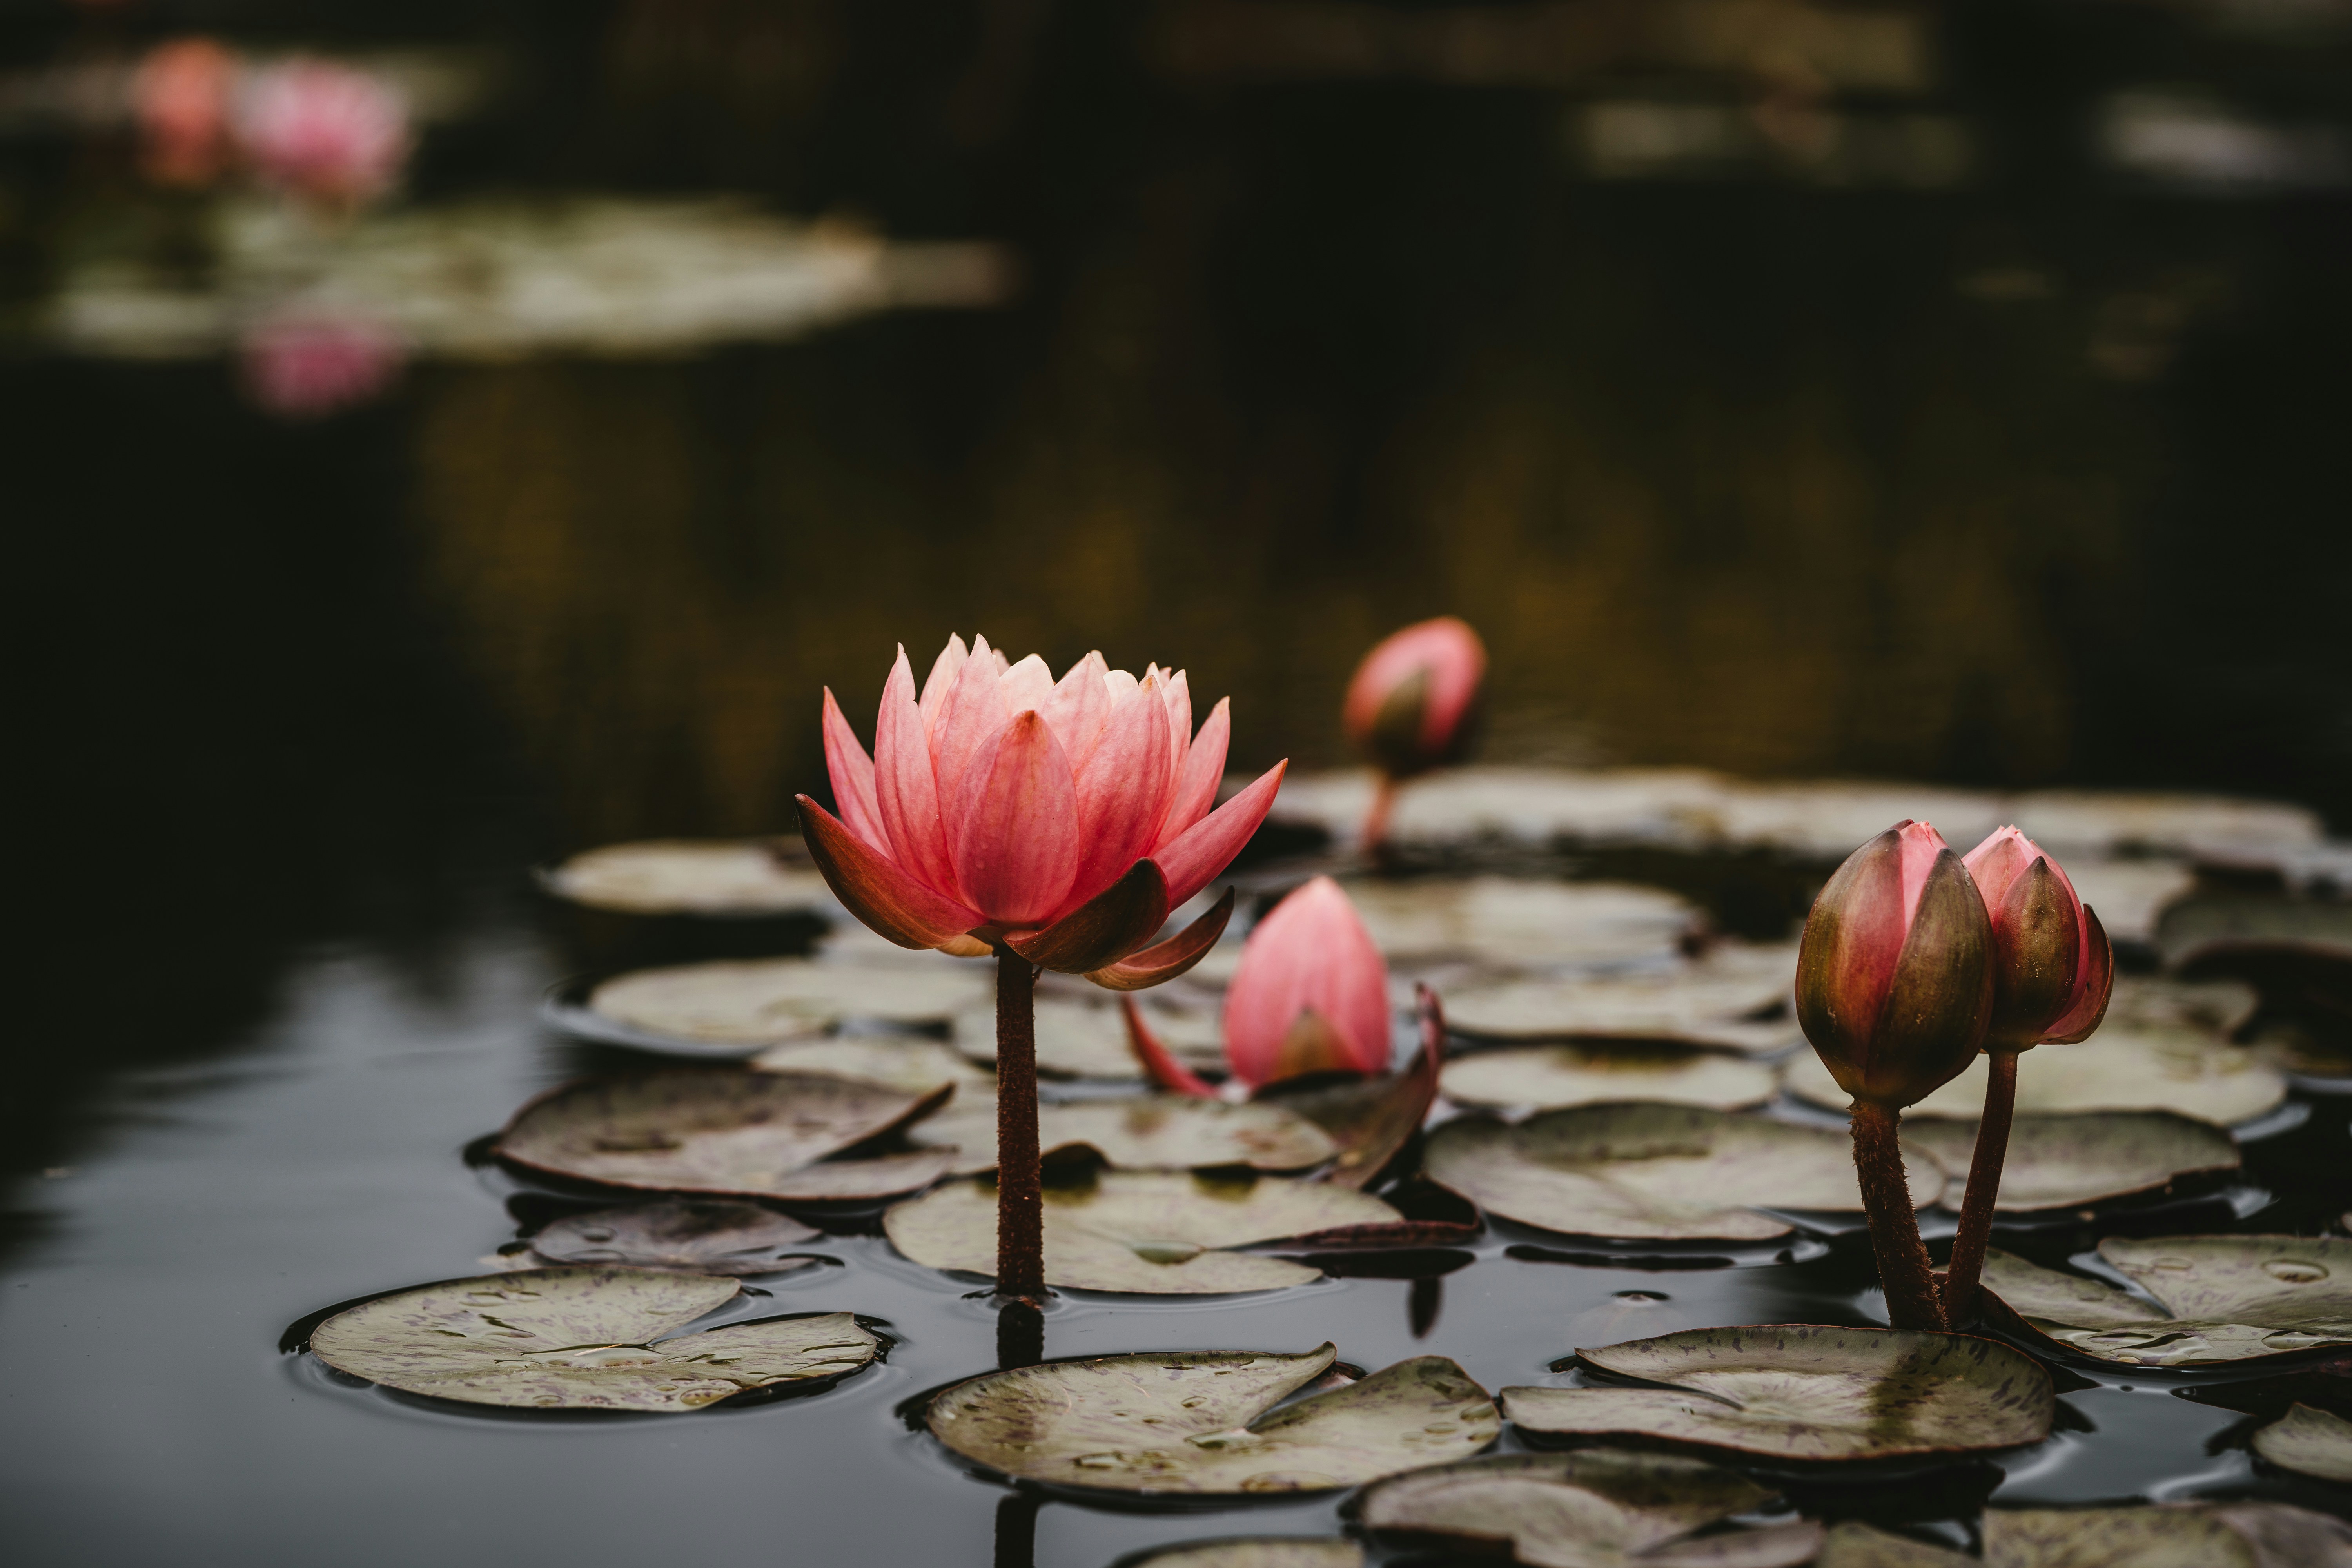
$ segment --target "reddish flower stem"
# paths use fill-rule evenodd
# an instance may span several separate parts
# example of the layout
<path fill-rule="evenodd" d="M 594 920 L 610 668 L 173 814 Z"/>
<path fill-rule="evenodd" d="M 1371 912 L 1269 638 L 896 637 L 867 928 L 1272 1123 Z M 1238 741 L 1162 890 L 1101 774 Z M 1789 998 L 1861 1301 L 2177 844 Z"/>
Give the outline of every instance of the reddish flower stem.
<path fill-rule="evenodd" d="M 997 973 L 998 1204 L 997 1297 L 1041 1304 L 1045 1297 L 1042 1252 L 1042 1190 L 1034 1004 L 1035 966 L 1014 952 L 1000 951 Z"/>
<path fill-rule="evenodd" d="M 1375 864 L 1386 867 L 1391 858 L 1387 843 L 1387 835 L 1398 789 L 1397 779 L 1384 772 L 1381 775 L 1373 801 L 1363 822 L 1360 837 L 1361 852 Z"/>
<path fill-rule="evenodd" d="M 1919 1233 L 1899 1146 L 1898 1111 L 1857 1100 L 1851 1113 L 1852 1134 L 1860 1187 L 1892 1328 L 1941 1331 L 1946 1325 L 1930 1260 Z"/>
<path fill-rule="evenodd" d="M 1948 1272 L 1943 1284 L 1943 1300 L 1947 1321 L 1957 1328 L 1969 1320 L 1974 1311 L 2012 1122 L 2019 1051 L 1989 1042 L 1985 1049 L 1990 1061 L 1988 1089 Z"/>

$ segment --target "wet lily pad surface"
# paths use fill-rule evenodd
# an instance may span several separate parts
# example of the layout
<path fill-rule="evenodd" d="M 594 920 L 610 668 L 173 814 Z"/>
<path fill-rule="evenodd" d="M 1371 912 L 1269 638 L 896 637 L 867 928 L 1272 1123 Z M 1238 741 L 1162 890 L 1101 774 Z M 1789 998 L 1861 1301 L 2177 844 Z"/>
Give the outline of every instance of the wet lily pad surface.
<path fill-rule="evenodd" d="M 803 1247 L 820 1238 L 823 1233 L 785 1215 L 754 1205 L 721 1200 L 675 1200 L 565 1216 L 550 1223 L 531 1238 L 530 1254 L 550 1264 L 670 1268 L 719 1275 L 752 1276 L 802 1266 L 810 1260 Z"/>
<path fill-rule="evenodd" d="M 2162 1187 L 2182 1175 L 2234 1169 L 2241 1163 L 2237 1145 L 2226 1131 L 2207 1123 L 2161 1112 L 2089 1113 L 2068 1116 L 2021 1116 L 2012 1124 L 1997 1205 L 2005 1213 L 2075 1206 Z M 1946 1201 L 1956 1207 L 1964 1191 L 1977 1137 L 1977 1123 L 1924 1119 L 1903 1125 L 1903 1142 L 1930 1156 L 1947 1175 Z"/>
<path fill-rule="evenodd" d="M 938 1041 L 907 1037 L 856 1036 L 793 1042 L 768 1047 L 750 1061 L 751 1066 L 764 1071 L 791 1074 L 816 1074 L 880 1085 L 911 1094 L 928 1095 L 945 1086 L 954 1086 L 953 1102 L 961 1109 L 976 1100 L 994 1100 L 995 1075 L 976 1066 Z"/>
<path fill-rule="evenodd" d="M 1183 1545 L 1123 1559 L 1113 1568 L 1362 1568 L 1364 1556 L 1360 1546 L 1338 1537 L 1238 1537 Z"/>
<path fill-rule="evenodd" d="M 1800 1037 L 1788 1005 L 1797 954 L 1793 946 L 1717 943 L 1701 959 L 1601 973 L 1529 976 L 1457 987 L 1446 995 L 1448 1023 L 1458 1034 L 1493 1038 L 1681 1041 L 1765 1054 L 1792 1046 Z"/>
<path fill-rule="evenodd" d="M 2054 1413 L 2053 1384 L 2035 1361 L 1995 1341 L 1970 1336 L 1809 1325 L 1768 1325 L 1691 1331 L 1576 1352 L 1588 1367 L 1664 1387 L 1513 1387 L 1501 1392 L 1506 1415 L 1517 1426 L 1552 1435 L 1638 1436 L 1722 1448 L 1788 1461 L 1847 1461 L 1996 1449 L 2039 1442 L 2049 1435 Z"/>
<path fill-rule="evenodd" d="M 612 845 L 577 854 L 542 875 L 542 885 L 558 896 L 592 908 L 635 914 L 764 915 L 831 908 L 836 903 L 819 872 L 804 862 L 788 863 L 764 840 L 655 840 Z"/>
<path fill-rule="evenodd" d="M 1222 1250 L 1348 1226 L 1394 1225 L 1402 1218 L 1391 1205 L 1342 1185 L 1266 1177 L 1239 1181 L 1186 1173 L 1105 1171 L 1087 1186 L 1046 1188 L 1044 1213 L 1045 1278 L 1048 1285 L 1147 1294 L 1213 1294 L 1280 1289 L 1318 1279 L 1320 1270 L 1282 1258 Z M 885 1215 L 885 1231 L 901 1254 L 928 1267 L 992 1275 L 995 1268 L 996 1198 L 992 1183 L 975 1181 L 951 1184 L 892 1208 Z"/>
<path fill-rule="evenodd" d="M 1048 1077 L 1127 1082 L 1145 1076 L 1129 1045 L 1123 1017 L 1116 1005 L 1041 994 L 1035 1005 L 1036 1060 L 1040 1073 Z M 1223 1070 L 1222 1036 L 1213 1011 L 1171 1009 L 1154 1000 L 1140 1002 L 1150 1026 L 1171 1053 L 1191 1067 Z M 992 1065 L 995 1059 L 996 1023 L 993 1006 L 972 1008 L 958 1015 L 951 1027 L 956 1048 L 972 1061 Z"/>
<path fill-rule="evenodd" d="M 1694 1531 L 1770 1502 L 1772 1492 L 1719 1466 L 1677 1456 L 1587 1447 L 1571 1453 L 1490 1455 L 1389 1479 L 1368 1488 L 1360 1503 L 1362 1523 L 1379 1531 L 1507 1548 L 1514 1561 L 1536 1568 L 1631 1568 L 1632 1563 L 1717 1563 L 1778 1568 L 1811 1562 L 1822 1543 L 1822 1529 L 1809 1521 L 1689 1541 Z M 1679 1541 L 1695 1549 L 1687 1556 L 1674 1550 Z"/>
<path fill-rule="evenodd" d="M 1243 1165 L 1263 1170 L 1296 1170 L 1316 1165 L 1338 1153 L 1338 1143 L 1313 1123 L 1275 1103 L 1237 1104 L 1167 1095 L 1040 1105 L 1038 1117 L 1041 1149 L 1047 1153 L 1082 1146 L 1092 1149 L 1116 1168 L 1137 1170 Z M 952 1107 L 910 1129 L 909 1139 L 919 1145 L 957 1149 L 950 1169 L 963 1175 L 995 1167 L 995 1108 L 992 1100 Z"/>
<path fill-rule="evenodd" d="M 1431 1136 L 1424 1161 L 1430 1176 L 1493 1213 L 1528 1224 L 1571 1234 L 1662 1239 L 1760 1240 L 1790 1234 L 1793 1226 L 1758 1208 L 1857 1212 L 1862 1206 L 1848 1138 L 1841 1132 L 1692 1107 L 1635 1103 L 1581 1107 L 1544 1113 L 1514 1126 L 1470 1116 L 1448 1122 Z M 1945 1185 L 1942 1174 L 1924 1154 L 1906 1157 L 1915 1201 L 1931 1204 Z"/>
<path fill-rule="evenodd" d="M 2098 1255 L 2155 1299 L 2155 1305 L 2104 1281 L 2041 1267 L 1994 1248 L 1988 1258 L 1983 1283 L 2029 1331 L 2059 1347 L 2127 1365 L 2184 1366 L 2246 1361 L 2352 1343 L 2352 1241 L 2269 1235 L 2109 1239 L 2100 1242 Z"/>
<path fill-rule="evenodd" d="M 598 1015 L 652 1035 L 676 1037 L 690 1042 L 755 1047 L 817 1034 L 848 1018 L 907 1025 L 937 1024 L 991 996 L 988 973 L 935 955 L 923 955 L 932 962 L 919 963 L 837 962 L 808 958 L 709 963 L 637 972 L 605 981 L 592 992 L 588 1005 Z"/>
<path fill-rule="evenodd" d="M 1609 883 L 1565 883 L 1482 877 L 1350 882 L 1347 890 L 1378 946 L 1391 962 L 1454 958 L 1500 965 L 1621 963 L 1670 958 L 1697 921 L 1697 912 L 1683 900 L 1656 888 Z"/>
<path fill-rule="evenodd" d="M 1285 1405 L 1279 1403 L 1331 1367 L 1336 1351 L 1329 1343 L 1306 1353 L 1197 1352 L 1122 1355 L 1026 1367 L 977 1377 L 935 1396 L 926 1415 L 930 1431 L 958 1455 L 1011 1478 L 1064 1487 L 1160 1493 L 1272 1493 L 1332 1489 L 1475 1454 L 1495 1439 L 1500 1425 L 1492 1400 L 1449 1359 L 1429 1355 L 1402 1362 L 1343 1386 Z"/>
<path fill-rule="evenodd" d="M 2024 1054 L 2020 1062 L 2015 1108 L 2018 1115 L 2126 1110 L 2165 1111 L 2221 1126 L 2242 1124 L 2277 1108 L 2287 1095 L 2286 1079 L 2252 1051 L 2192 1030 L 2106 1028 L 2078 1045 L 2042 1045 Z M 1975 1121 L 1982 1113 L 1988 1069 L 1980 1055 L 1969 1068 L 1905 1111 L 1905 1122 L 1937 1118 Z M 1785 1067 L 1785 1086 L 1791 1094 L 1821 1105 L 1843 1110 L 1850 1100 L 1811 1051 L 1793 1055 Z"/>
<path fill-rule="evenodd" d="M 880 1341 L 846 1311 L 732 1325 L 690 1334 L 678 1331 L 734 1298 L 742 1288 L 733 1279 L 629 1268 L 549 1268 L 447 1282 L 377 1299 L 329 1318 L 310 1336 L 313 1353 L 341 1373 L 404 1391 L 461 1402 L 526 1408 L 685 1413 L 759 1387 L 837 1378 L 866 1366 L 880 1351 Z"/>
<path fill-rule="evenodd" d="M 945 1101 L 947 1088 L 919 1094 L 832 1077 L 725 1069 L 668 1071 L 585 1080 L 554 1089 L 519 1110 L 494 1146 L 499 1158 L 553 1175 L 644 1190 L 816 1200 L 881 1196 L 915 1190 L 939 1178 L 954 1162 L 949 1149 L 845 1161 L 827 1158 L 898 1128 Z"/>
<path fill-rule="evenodd" d="M 2250 1445 L 2257 1455 L 2282 1468 L 2339 1485 L 2352 1486 L 2352 1422 L 2327 1411 L 2298 1403 L 2283 1418 L 2254 1432 Z"/>
<path fill-rule="evenodd" d="M 1983 1520 L 1983 1560 L 1988 1568 L 2339 1568 L 2352 1558 L 2352 1528 L 2326 1516 L 2280 1503 L 2248 1502 L 2061 1510 L 1990 1510 Z"/>
<path fill-rule="evenodd" d="M 1543 1110 L 1613 1101 L 1637 1100 L 1732 1110 L 1765 1103 L 1776 1092 L 1777 1078 L 1772 1068 L 1720 1052 L 1664 1046 L 1643 1047 L 1557 1045 L 1475 1051 L 1447 1061 L 1441 1080 L 1445 1097 L 1463 1105 L 1501 1108 L 1524 1107 Z"/>

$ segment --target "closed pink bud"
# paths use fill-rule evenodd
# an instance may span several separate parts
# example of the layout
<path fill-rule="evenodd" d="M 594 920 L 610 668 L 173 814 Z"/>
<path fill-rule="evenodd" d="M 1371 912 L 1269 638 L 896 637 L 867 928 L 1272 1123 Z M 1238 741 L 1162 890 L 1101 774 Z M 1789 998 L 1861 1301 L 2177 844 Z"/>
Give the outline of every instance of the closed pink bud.
<path fill-rule="evenodd" d="M 2103 1018 L 2113 981 L 2112 948 L 2094 911 L 2082 903 L 2063 868 L 2011 825 L 1997 830 L 1964 858 L 1986 906 L 1993 938 L 1994 1003 L 1988 1037 L 2012 1048 L 2024 1048 L 2044 1040 L 2072 1042 L 2087 1037 Z"/>
<path fill-rule="evenodd" d="M 218 176 L 226 159 L 229 106 L 236 61 L 221 45 L 205 38 L 184 38 L 155 47 L 140 65 L 132 83 L 132 113 L 141 136 L 142 163 L 150 177 L 163 184 L 200 187 Z"/>
<path fill-rule="evenodd" d="M 295 59 L 257 73 L 244 93 L 237 117 L 237 136 L 248 159 L 265 178 L 306 195 L 332 202 L 355 203 L 379 195 L 397 179 L 412 140 L 406 102 L 396 89 L 362 70 L 324 60 Z"/>
<path fill-rule="evenodd" d="M 1252 1087 L 1315 1071 L 1339 1069 L 1376 1075 L 1388 1069 L 1392 1046 L 1386 966 L 1369 931 L 1338 882 L 1319 876 L 1287 896 L 1251 933 L 1228 989 L 1223 1021 L 1226 1055 L 1234 1077 Z"/>
<path fill-rule="evenodd" d="M 1388 637 L 1367 654 L 1352 678 L 1343 703 L 1342 721 L 1350 740 L 1392 778 L 1406 778 L 1461 759 L 1473 738 L 1487 656 L 1481 639 L 1466 623 L 1450 616 L 1412 625 Z"/>
<path fill-rule="evenodd" d="M 1965 866 L 1929 826 L 1906 820 L 1857 849 L 1828 881 L 1808 917 L 1795 981 L 1799 1019 L 1807 1037 L 1843 1089 L 1857 1100 L 1895 1110 L 1914 1103 L 1963 1070 L 1982 1044 L 1992 1005 L 1992 937 L 1985 908 Z"/>

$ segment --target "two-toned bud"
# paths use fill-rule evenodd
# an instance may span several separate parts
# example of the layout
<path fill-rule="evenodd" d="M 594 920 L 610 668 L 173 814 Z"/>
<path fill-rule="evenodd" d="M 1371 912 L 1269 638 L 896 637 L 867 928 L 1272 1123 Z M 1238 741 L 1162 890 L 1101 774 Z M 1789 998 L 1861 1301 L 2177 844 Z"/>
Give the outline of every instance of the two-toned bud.
<path fill-rule="evenodd" d="M 1964 858 L 1986 907 L 1992 931 L 1994 996 L 1987 1042 L 2010 1049 L 2022 1049 L 2042 1041 L 2071 1043 L 2087 1037 L 2103 1019 L 2112 989 L 2114 969 L 2111 944 L 2095 912 L 2081 901 L 2063 868 L 2012 826 L 1998 829 Z"/>
<path fill-rule="evenodd" d="M 1482 641 L 1466 622 L 1446 616 L 1407 626 L 1385 638 L 1367 654 L 1351 679 L 1343 703 L 1342 721 L 1350 741 L 1392 778 L 1407 778 L 1460 760 L 1474 737 L 1486 656 Z"/>
<path fill-rule="evenodd" d="M 1802 1030 L 1842 1088 L 1857 1100 L 1896 1110 L 1917 1101 L 1964 1070 L 1981 1046 L 1993 1005 L 1993 938 L 1984 902 L 1963 863 L 1928 825 L 1905 820 L 1856 850 L 1830 879 L 1812 907 L 1804 930 L 1796 978 L 1797 1010 Z"/>
<path fill-rule="evenodd" d="M 1251 932 L 1227 992 L 1223 1019 L 1227 1060 L 1235 1079 L 1253 1087 L 1312 1072 L 1339 1069 L 1375 1075 L 1389 1068 L 1392 1047 L 1392 1021 L 1386 966 L 1365 924 L 1337 881 L 1318 876 L 1285 898 Z"/>

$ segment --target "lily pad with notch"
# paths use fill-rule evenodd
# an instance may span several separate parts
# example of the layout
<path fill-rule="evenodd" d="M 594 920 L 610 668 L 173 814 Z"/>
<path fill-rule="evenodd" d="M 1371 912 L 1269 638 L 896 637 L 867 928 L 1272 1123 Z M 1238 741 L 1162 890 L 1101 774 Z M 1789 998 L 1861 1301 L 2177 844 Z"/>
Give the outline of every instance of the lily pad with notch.
<path fill-rule="evenodd" d="M 723 961 L 634 972 L 603 982 L 587 997 L 590 1011 L 650 1039 L 674 1038 L 698 1049 L 720 1045 L 750 1048 L 814 1036 L 853 1017 L 902 1026 L 937 1025 L 989 996 L 989 978 L 983 970 L 941 960 L 930 964 L 845 962 L 789 957 L 746 962 Z"/>
<path fill-rule="evenodd" d="M 2221 1128 L 2165 1112 L 2088 1112 L 2074 1115 L 2019 1117 L 2012 1122 L 1996 1207 L 2010 1213 L 2078 1206 L 2162 1188 L 2183 1175 L 2238 1169 L 2242 1162 L 2235 1141 Z M 1977 1123 L 1924 1119 L 1903 1127 L 1903 1142 L 1929 1155 L 1947 1175 L 1946 1197 L 1957 1204 L 1968 1177 L 1977 1138 Z"/>
<path fill-rule="evenodd" d="M 499 1136 L 493 1151 L 501 1160 L 550 1175 L 640 1190 L 815 1201 L 873 1198 L 914 1191 L 938 1179 L 953 1163 L 953 1151 L 935 1149 L 856 1160 L 833 1156 L 899 1128 L 946 1102 L 951 1088 L 919 1094 L 831 1077 L 726 1068 L 670 1070 L 583 1080 L 554 1089 L 523 1106 Z"/>
<path fill-rule="evenodd" d="M 2258 1456 L 2281 1468 L 2336 1484 L 2352 1486 L 2352 1421 L 2312 1405 L 2297 1403 L 2280 1419 L 2254 1432 L 2250 1446 Z"/>
<path fill-rule="evenodd" d="M 530 1255 L 544 1264 L 670 1269 L 728 1276 L 754 1276 L 798 1268 L 818 1260 L 793 1249 L 821 1238 L 823 1233 L 783 1214 L 754 1205 L 727 1200 L 672 1200 L 558 1217 L 531 1237 Z"/>
<path fill-rule="evenodd" d="M 1532 1568 L 1788 1568 L 1812 1561 L 1822 1542 L 1822 1526 L 1809 1521 L 1705 1536 L 1694 1532 L 1771 1502 L 1773 1493 L 1730 1470 L 1694 1458 L 1595 1447 L 1569 1452 L 1489 1455 L 1391 1478 L 1367 1488 L 1358 1505 L 1363 1524 L 1384 1533 L 1508 1550 L 1514 1561 Z"/>
<path fill-rule="evenodd" d="M 1479 1050 L 1454 1058 L 1446 1063 L 1441 1082 L 1446 1098 L 1467 1106 L 1546 1110 L 1626 1100 L 1693 1105 L 1725 1110 L 1760 1105 L 1772 1098 L 1778 1079 L 1771 1068 L 1724 1052 L 1667 1043 L 1647 1046 L 1560 1045 Z"/>
<path fill-rule="evenodd" d="M 1454 958 L 1506 965 L 1622 963 L 1671 957 L 1699 922 L 1696 910 L 1680 897 L 1654 887 L 1610 883 L 1570 883 L 1487 876 L 1465 879 L 1357 879 L 1347 884 L 1350 898 L 1381 952 L 1392 962 Z"/>
<path fill-rule="evenodd" d="M 2130 1110 L 2167 1111 L 2221 1127 L 2241 1124 L 2277 1108 L 2288 1093 L 2284 1078 L 2253 1053 L 2190 1029 L 2106 1029 L 2079 1044 L 2042 1046 L 2024 1054 L 2019 1064 L 2015 1111 L 2019 1116 Z M 1904 1111 L 1906 1124 L 1929 1118 L 1974 1121 L 1982 1115 L 1989 1070 L 1980 1054 L 1966 1070 Z M 1816 1056 L 1808 1051 L 1792 1056 L 1784 1069 L 1784 1087 L 1798 1098 L 1842 1110 L 1851 1102 Z"/>
<path fill-rule="evenodd" d="M 1131 1354 L 1040 1364 L 982 1375 L 935 1395 L 926 1415 L 930 1431 L 958 1455 L 1012 1479 L 1090 1490 L 1217 1495 L 1330 1490 L 1475 1454 L 1496 1436 L 1500 1422 L 1490 1398 L 1454 1362 L 1433 1355 L 1410 1359 L 1339 1387 L 1286 1405 L 1281 1402 L 1320 1377 L 1337 1357 L 1328 1342 L 1305 1354 L 1223 1352 Z"/>
<path fill-rule="evenodd" d="M 774 840 L 651 840 L 611 845 L 583 852 L 540 874 L 541 886 L 554 896 L 593 909 L 629 914 L 758 917 L 838 907 L 829 889 L 816 869 Z"/>
<path fill-rule="evenodd" d="M 2104 1239 L 2097 1247 L 2102 1259 L 2142 1288 L 2156 1304 L 2100 1280 L 2045 1268 L 1994 1248 L 1989 1252 L 1982 1279 L 1993 1321 L 2053 1347 L 2125 1365 L 2173 1367 L 2232 1363 L 2352 1344 L 2352 1241 L 2336 1238 L 2249 1235 Z"/>
<path fill-rule="evenodd" d="M 340 1312 L 313 1330 L 309 1343 L 320 1361 L 344 1373 L 402 1391 L 467 1403 L 523 1408 L 681 1413 L 751 1391 L 790 1383 L 820 1386 L 869 1365 L 882 1349 L 880 1339 L 846 1311 L 733 1324 L 692 1334 L 678 1331 L 738 1296 L 742 1288 L 734 1279 L 631 1268 L 558 1268 L 449 1281 L 382 1297 Z"/>
<path fill-rule="evenodd" d="M 1165 1095 L 1047 1103 L 1037 1110 L 1040 1148 L 1046 1154 L 1084 1145 L 1117 1169 L 1149 1170 L 1241 1165 L 1261 1170 L 1297 1170 L 1319 1164 L 1339 1152 L 1332 1139 L 1313 1123 L 1274 1103 L 1236 1104 Z M 996 1110 L 992 1101 L 957 1107 L 910 1130 L 909 1141 L 923 1147 L 952 1147 L 951 1173 L 969 1175 L 995 1168 Z"/>
<path fill-rule="evenodd" d="M 2049 1436 L 2055 1408 L 2053 1381 L 2034 1360 L 1994 1340 L 1964 1335 L 1812 1325 L 1763 1325 L 1689 1331 L 1576 1352 L 1586 1366 L 1654 1386 L 1513 1387 L 1500 1395 L 1507 1418 L 1527 1430 L 1553 1435 L 1639 1436 L 1801 1462 L 1877 1460 L 1927 1455 L 1957 1455 L 2037 1443 Z"/>
<path fill-rule="evenodd" d="M 1192 1173 L 1103 1171 L 1090 1185 L 1045 1189 L 1043 1219 L 1045 1282 L 1052 1286 L 1145 1294 L 1214 1294 L 1287 1288 L 1320 1278 L 1319 1268 L 1281 1258 L 1223 1250 L 1350 1226 L 1395 1225 L 1402 1217 L 1386 1203 L 1343 1186 L 1269 1177 L 1229 1181 Z M 996 1259 L 996 1197 L 992 1182 L 974 1181 L 949 1184 L 886 1211 L 885 1233 L 905 1257 L 926 1267 L 993 1276 Z"/>
<path fill-rule="evenodd" d="M 1636 1102 L 1579 1107 L 1542 1113 L 1515 1125 L 1469 1116 L 1446 1123 L 1432 1134 L 1424 1158 L 1426 1174 L 1493 1214 L 1561 1233 L 1632 1238 L 1761 1240 L 1790 1234 L 1796 1226 L 1759 1208 L 1853 1212 L 1862 1207 L 1848 1138 L 1840 1132 L 1700 1108 Z M 1910 1152 L 1905 1162 L 1915 1201 L 1931 1205 L 1945 1186 L 1941 1172 L 1923 1154 Z"/>

